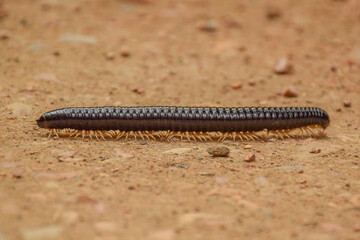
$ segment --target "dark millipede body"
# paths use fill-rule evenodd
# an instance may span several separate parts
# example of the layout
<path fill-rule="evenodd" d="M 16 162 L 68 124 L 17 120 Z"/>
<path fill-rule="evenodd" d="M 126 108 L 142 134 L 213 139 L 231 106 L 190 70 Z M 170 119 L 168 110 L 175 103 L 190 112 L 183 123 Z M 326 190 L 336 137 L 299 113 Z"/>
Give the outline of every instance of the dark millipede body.
<path fill-rule="evenodd" d="M 316 126 L 324 129 L 328 126 L 330 122 L 328 114 L 322 109 L 314 107 L 242 107 L 238 108 L 220 107 L 157 107 L 107 107 L 65 108 L 51 111 L 44 114 L 37 120 L 38 126 L 42 128 L 55 129 L 69 129 L 89 131 L 121 131 L 125 132 L 144 131 L 198 132 L 218 132 L 222 133 L 235 132 L 254 132 L 266 130 L 271 131 L 286 130 Z"/>

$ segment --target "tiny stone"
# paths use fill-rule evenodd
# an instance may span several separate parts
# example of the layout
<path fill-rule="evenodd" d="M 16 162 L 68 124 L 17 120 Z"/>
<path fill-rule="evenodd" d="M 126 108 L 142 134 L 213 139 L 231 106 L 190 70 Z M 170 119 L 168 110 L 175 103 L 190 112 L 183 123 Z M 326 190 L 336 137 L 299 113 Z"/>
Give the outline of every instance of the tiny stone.
<path fill-rule="evenodd" d="M 313 148 L 308 152 L 316 154 L 321 152 L 321 149 L 317 148 Z"/>
<path fill-rule="evenodd" d="M 283 58 L 281 59 L 280 59 L 275 67 L 274 72 L 277 74 L 288 74 L 292 72 L 293 70 L 293 66 L 289 61 L 287 58 Z"/>
<path fill-rule="evenodd" d="M 145 90 L 143 88 L 139 88 L 135 87 L 136 88 L 132 88 L 131 91 L 137 94 L 141 95 L 145 93 Z"/>
<path fill-rule="evenodd" d="M 230 88 L 235 89 L 240 89 L 244 86 L 243 85 L 242 83 L 236 83 L 230 86 L 232 87 Z"/>
<path fill-rule="evenodd" d="M 210 21 L 204 21 L 199 23 L 198 25 L 198 29 L 204 31 L 209 32 L 213 32 L 218 30 L 218 24 L 217 22 L 213 20 L 208 20 Z"/>
<path fill-rule="evenodd" d="M 256 85 L 256 81 L 252 79 L 253 80 L 251 80 L 247 83 L 251 86 L 255 86 Z"/>
<path fill-rule="evenodd" d="M 214 157 L 228 157 L 229 153 L 230 153 L 230 149 L 224 146 L 219 146 L 215 147 L 211 147 L 207 149 L 207 152 Z"/>
<path fill-rule="evenodd" d="M 270 7 L 267 11 L 266 15 L 267 19 L 272 20 L 274 20 L 280 17 L 281 17 L 281 13 L 280 10 L 274 7 Z"/>
<path fill-rule="evenodd" d="M 356 224 L 353 229 L 354 229 L 355 232 L 360 232 L 360 224 Z"/>
<path fill-rule="evenodd" d="M 21 179 L 22 177 L 22 175 L 18 173 L 14 173 L 13 176 L 14 179 Z"/>
<path fill-rule="evenodd" d="M 139 143 L 142 145 L 146 145 L 148 143 L 145 141 Z"/>
<path fill-rule="evenodd" d="M 130 52 L 128 48 L 124 46 L 122 47 L 121 47 L 120 51 L 120 55 L 123 57 L 129 57 L 130 56 Z"/>
<path fill-rule="evenodd" d="M 302 169 L 297 172 L 300 173 L 300 174 L 305 172 L 304 171 L 304 169 L 303 171 Z"/>
<path fill-rule="evenodd" d="M 79 195 L 76 200 L 77 203 L 86 203 L 95 204 L 97 201 L 93 199 L 86 195 Z"/>
<path fill-rule="evenodd" d="M 244 161 L 249 162 L 255 161 L 255 153 L 253 153 L 249 155 L 244 159 Z"/>
<path fill-rule="evenodd" d="M 11 35 L 9 31 L 3 30 L 4 31 L 0 31 L 0 38 L 1 40 L 5 40 L 9 39 Z"/>
<path fill-rule="evenodd" d="M 215 176 L 215 173 L 209 172 L 201 172 L 200 175 L 203 176 Z"/>
<path fill-rule="evenodd" d="M 343 100 L 343 106 L 349 108 L 347 107 L 351 107 L 351 102 L 348 100 Z"/>
<path fill-rule="evenodd" d="M 338 107 L 336 110 L 337 112 L 341 112 L 342 110 L 342 108 Z"/>
<path fill-rule="evenodd" d="M 245 144 L 244 149 L 250 149 L 254 146 L 250 145 L 246 145 Z"/>
<path fill-rule="evenodd" d="M 295 87 L 291 86 L 290 86 L 284 91 L 283 96 L 291 98 L 293 97 L 297 97 L 298 95 L 298 93 Z"/>
<path fill-rule="evenodd" d="M 104 54 L 105 58 L 108 60 L 114 60 L 115 59 L 115 55 L 114 52 L 108 52 Z"/>

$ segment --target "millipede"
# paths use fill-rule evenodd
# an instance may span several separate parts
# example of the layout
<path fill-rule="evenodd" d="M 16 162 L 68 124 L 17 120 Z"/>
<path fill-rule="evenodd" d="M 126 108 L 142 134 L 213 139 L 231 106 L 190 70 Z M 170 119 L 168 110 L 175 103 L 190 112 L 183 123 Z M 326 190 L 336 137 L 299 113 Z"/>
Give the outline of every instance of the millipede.
<path fill-rule="evenodd" d="M 148 106 L 146 107 L 78 107 L 58 109 L 46 113 L 36 120 L 39 127 L 49 129 L 49 136 L 56 135 L 57 137 L 64 136 L 76 138 L 113 139 L 117 140 L 121 139 L 166 140 L 177 138 L 184 140 L 206 141 L 217 140 L 221 141 L 226 139 L 237 140 L 253 140 L 266 139 L 272 136 L 282 139 L 296 137 L 312 137 L 325 136 L 325 130 L 330 124 L 329 116 L 326 111 L 316 107 L 181 107 L 159 106 Z"/>

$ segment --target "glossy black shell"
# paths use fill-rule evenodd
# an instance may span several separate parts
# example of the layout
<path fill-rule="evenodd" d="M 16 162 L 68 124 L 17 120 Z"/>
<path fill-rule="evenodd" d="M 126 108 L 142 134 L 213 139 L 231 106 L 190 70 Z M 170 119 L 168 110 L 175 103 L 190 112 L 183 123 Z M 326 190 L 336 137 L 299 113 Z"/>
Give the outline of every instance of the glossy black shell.
<path fill-rule="evenodd" d="M 38 126 L 43 128 L 58 129 L 68 128 L 82 130 L 106 130 L 139 131 L 163 130 L 180 131 L 209 132 L 213 131 L 230 132 L 272 130 L 290 129 L 314 125 L 320 125 L 326 129 L 330 122 L 328 114 L 322 109 L 314 107 L 243 107 L 239 108 L 195 107 L 158 107 L 101 107 L 79 108 L 67 108 L 50 111 L 42 115 L 37 121 Z"/>

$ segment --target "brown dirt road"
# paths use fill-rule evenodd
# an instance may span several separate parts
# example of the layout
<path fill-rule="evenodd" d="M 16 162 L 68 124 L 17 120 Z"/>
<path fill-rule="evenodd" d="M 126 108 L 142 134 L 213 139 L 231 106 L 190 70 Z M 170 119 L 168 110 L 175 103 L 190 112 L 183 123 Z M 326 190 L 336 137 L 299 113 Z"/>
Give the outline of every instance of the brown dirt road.
<path fill-rule="evenodd" d="M 223 1 L 209 0 L 175 1 L 136 0 L 132 1 L 108 0 L 2 0 L 0 11 L 0 239 L 144 239 L 161 240 L 196 239 L 360 239 L 360 106 L 360 2 L 356 0 L 336 0 Z M 34 122 L 44 112 L 54 109 L 73 106 L 102 106 L 106 105 L 127 106 L 160 105 L 193 106 L 318 106 L 328 111 L 331 121 L 327 138 L 260 142 L 194 142 L 88 141 L 68 139 L 47 139 Z M 231 150 L 229 158 L 212 158 L 205 149 L 223 144 Z M 287 60 L 283 75 L 274 73 L 275 65 L 283 58 Z M 297 96 L 289 98 L 282 94 L 292 86 Z M 257 159 L 248 163 L 243 160 L 254 151 Z M 352 107 L 343 107 L 343 100 L 350 100 Z M 320 149 L 320 153 L 309 153 L 313 149 Z"/>

